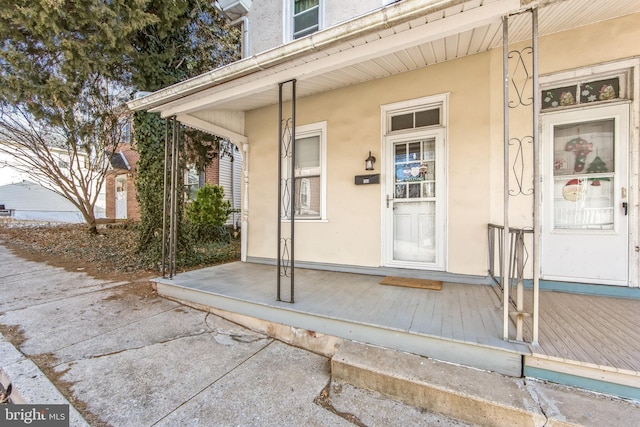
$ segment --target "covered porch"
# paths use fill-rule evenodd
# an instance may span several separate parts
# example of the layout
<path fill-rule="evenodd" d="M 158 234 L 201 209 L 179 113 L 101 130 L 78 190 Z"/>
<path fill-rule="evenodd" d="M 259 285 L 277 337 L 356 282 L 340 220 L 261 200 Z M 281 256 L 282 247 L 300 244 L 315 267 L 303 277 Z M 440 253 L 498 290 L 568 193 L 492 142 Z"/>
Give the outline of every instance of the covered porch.
<path fill-rule="evenodd" d="M 536 141 L 540 108 L 527 100 L 539 96 L 537 77 L 594 64 L 591 57 L 564 63 L 565 54 L 553 50 L 554 41 L 575 30 L 577 39 L 593 35 L 580 30 L 613 19 L 621 29 L 639 9 L 637 1 L 597 2 L 586 0 L 548 1 L 508 0 L 428 2 L 411 0 L 398 2 L 354 20 L 213 71 L 130 103 L 131 109 L 157 112 L 170 121 L 224 137 L 243 149 L 242 261 L 266 260 L 225 265 L 157 279 L 159 294 L 193 305 L 296 328 L 310 336 L 320 334 L 363 342 L 515 376 L 526 375 L 640 399 L 640 336 L 633 326 L 638 322 L 640 301 L 543 291 L 533 296 L 521 280 L 521 294 L 486 285 L 483 230 L 487 222 L 495 221 L 508 230 L 515 225 L 539 232 L 539 213 L 522 215 L 540 207 L 541 190 L 529 191 L 529 182 L 539 182 L 533 169 L 540 166 L 539 158 L 525 163 L 520 149 L 528 146 L 527 157 L 540 152 L 527 141 Z M 454 208 L 443 222 L 448 260 L 445 271 L 406 269 L 403 273 L 370 266 L 391 265 L 380 253 L 393 244 L 385 230 L 393 179 L 379 186 L 350 187 L 367 152 L 377 155 L 381 180 L 393 176 L 390 145 L 381 131 L 381 106 L 405 102 L 412 97 L 432 97 L 451 92 L 450 116 L 458 121 L 448 127 L 449 157 L 440 163 L 448 165 L 448 185 L 441 201 Z M 282 237 L 275 226 L 297 224 L 285 215 L 276 216 L 276 203 L 286 204 L 274 190 L 278 168 L 276 134 L 288 134 L 282 126 L 298 114 L 299 126 L 327 121 L 331 134 L 326 145 L 332 191 L 326 203 L 333 211 L 316 222 L 299 223 L 297 253 L 273 250 Z M 415 270 L 426 276 L 449 274 L 441 291 L 380 286 L 381 276 L 409 274 Z M 276 254 L 287 267 L 295 262 L 295 304 L 285 303 L 276 294 L 278 272 L 273 264 Z M 546 38 L 547 57 L 523 73 L 520 59 L 509 69 L 510 47 L 524 47 L 515 58 L 529 58 L 538 37 Z M 518 266 L 520 280 L 540 273 L 537 241 L 526 271 Z M 510 135 L 508 116 L 515 92 L 525 111 L 511 115 L 514 126 Z M 296 81 L 296 95 L 279 99 L 278 85 Z M 280 117 L 275 107 L 290 105 L 299 100 L 298 113 Z M 517 149 L 508 147 L 518 129 L 525 129 Z M 324 270 L 305 269 L 298 259 L 329 267 Z M 637 254 L 631 252 L 631 277 L 636 277 Z M 171 194 L 178 194 L 180 181 L 176 165 L 174 187 Z M 470 150 L 484 159 L 469 165 Z M 479 87 L 488 87 L 485 97 L 473 98 Z M 468 114 L 475 104 L 487 117 Z M 508 277 L 506 255 L 499 276 Z M 534 344 L 509 341 L 524 335 Z M 505 302 L 517 293 L 515 309 Z M 508 232 L 499 240 L 509 248 Z M 178 132 L 169 140 L 178 147 Z M 465 82 L 479 82 L 470 91 Z M 343 266 L 361 266 L 346 273 Z M 634 208 L 631 212 L 632 223 L 638 222 Z M 605 61 L 621 59 L 602 54 Z M 505 74 L 517 77 L 506 84 Z M 504 147 L 490 141 L 504 139 Z M 521 321 L 515 329 L 513 314 Z M 342 112 L 337 105 L 351 108 Z"/>
<path fill-rule="evenodd" d="M 502 306 L 498 292 L 493 286 L 444 282 L 441 290 L 418 289 L 383 285 L 379 283 L 387 272 L 381 270 L 379 275 L 308 269 L 296 269 L 296 304 L 276 300 L 276 267 L 268 264 L 237 262 L 178 274 L 172 278 L 159 278 L 155 280 L 160 295 L 224 315 L 240 315 L 249 319 L 258 319 L 273 325 L 285 325 L 312 336 L 324 335 L 371 344 L 513 376 L 525 375 L 640 400 L 640 334 L 634 326 L 640 321 L 640 300 L 583 295 L 546 291 L 540 291 L 540 333 L 538 346 L 502 340 Z"/>

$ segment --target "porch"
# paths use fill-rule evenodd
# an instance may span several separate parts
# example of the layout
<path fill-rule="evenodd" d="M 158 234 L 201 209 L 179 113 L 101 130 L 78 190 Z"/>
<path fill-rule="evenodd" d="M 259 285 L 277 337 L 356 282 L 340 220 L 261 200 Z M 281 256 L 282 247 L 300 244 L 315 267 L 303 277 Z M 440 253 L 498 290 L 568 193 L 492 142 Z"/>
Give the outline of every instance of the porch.
<path fill-rule="evenodd" d="M 543 291 L 540 296 L 540 344 L 536 346 L 502 340 L 502 309 L 499 294 L 492 286 L 444 283 L 441 291 L 379 285 L 383 276 L 296 268 L 295 304 L 276 300 L 276 267 L 271 265 L 237 262 L 178 274 L 171 279 L 161 278 L 155 280 L 160 295 L 192 305 L 209 307 L 300 329 L 389 348 L 518 377 L 522 374 L 640 400 L 640 334 L 634 326 L 640 321 L 640 300 L 611 298 Z"/>

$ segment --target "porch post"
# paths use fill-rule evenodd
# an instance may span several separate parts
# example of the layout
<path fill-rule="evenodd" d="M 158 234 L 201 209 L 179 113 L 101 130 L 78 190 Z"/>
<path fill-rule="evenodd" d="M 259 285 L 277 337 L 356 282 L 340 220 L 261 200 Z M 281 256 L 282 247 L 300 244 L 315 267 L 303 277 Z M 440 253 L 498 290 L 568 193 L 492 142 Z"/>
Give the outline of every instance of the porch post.
<path fill-rule="evenodd" d="M 540 262 L 540 211 L 542 201 L 541 197 L 540 188 L 541 176 L 540 172 L 539 137 L 539 123 L 540 101 L 541 96 L 539 88 L 538 27 L 538 7 L 532 8 L 532 38 L 533 56 L 532 60 L 533 64 L 533 101 L 532 116 L 533 127 L 532 131 L 533 139 L 533 187 L 534 191 L 533 212 L 534 221 L 533 228 L 533 296 L 532 319 L 532 342 L 534 345 L 538 344 L 539 310 L 539 284 Z"/>
<path fill-rule="evenodd" d="M 178 183 L 179 153 L 179 124 L 175 116 L 166 120 L 163 189 L 162 240 L 162 276 L 172 278 L 175 273 L 176 267 L 177 237 L 177 208 L 179 203 L 178 198 L 181 194 L 182 186 Z"/>
<path fill-rule="evenodd" d="M 163 182 L 163 202 L 162 225 L 162 258 L 161 269 L 162 277 L 166 277 L 166 268 L 167 246 L 167 219 L 168 215 L 167 206 L 167 199 L 168 191 L 167 187 L 168 181 L 167 176 L 169 168 L 168 162 L 169 156 L 169 134 L 170 118 L 165 118 L 165 133 L 164 156 L 163 173 L 164 171 Z"/>
<path fill-rule="evenodd" d="M 295 256 L 294 252 L 295 244 L 295 216 L 297 201 L 297 193 L 295 175 L 295 138 L 296 116 L 296 79 L 279 83 L 279 97 L 278 118 L 279 122 L 278 149 L 278 187 L 279 195 L 278 199 L 277 252 L 277 300 L 294 303 Z M 291 100 L 290 109 L 285 117 L 283 113 L 284 105 L 284 89 L 286 85 L 290 85 L 291 91 Z M 289 279 L 289 300 L 283 300 L 282 289 L 283 279 Z M 289 230 L 282 226 L 289 221 Z"/>
<path fill-rule="evenodd" d="M 509 52 L 508 43 L 508 16 L 502 17 L 503 33 L 503 148 L 504 152 L 503 167 L 503 219 L 502 250 L 500 254 L 501 260 L 501 280 L 503 295 L 502 299 L 503 311 L 503 340 L 509 340 L 509 276 L 508 272 L 509 260 L 510 237 L 509 226 L 509 73 L 508 58 Z"/>
<path fill-rule="evenodd" d="M 179 126 L 181 126 L 174 115 L 173 120 L 173 131 L 171 161 L 170 182 L 171 186 L 170 197 L 169 250 L 169 277 L 171 278 L 175 275 L 176 269 L 177 247 L 177 214 L 179 203 L 178 197 L 181 195 L 181 185 L 178 180 L 179 174 L 179 155 L 180 151 L 179 147 L 180 141 Z"/>
<path fill-rule="evenodd" d="M 243 159 L 242 160 L 243 184 L 243 194 L 241 225 L 241 261 L 245 262 L 247 261 L 248 243 L 248 229 L 249 207 L 249 198 L 248 194 L 249 186 L 249 143 L 242 143 Z"/>

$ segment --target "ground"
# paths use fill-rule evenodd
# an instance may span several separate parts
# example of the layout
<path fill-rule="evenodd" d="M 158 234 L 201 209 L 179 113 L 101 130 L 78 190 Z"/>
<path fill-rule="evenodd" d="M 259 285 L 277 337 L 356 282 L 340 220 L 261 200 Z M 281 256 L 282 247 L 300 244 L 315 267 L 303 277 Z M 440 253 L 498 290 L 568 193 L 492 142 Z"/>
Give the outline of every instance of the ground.
<path fill-rule="evenodd" d="M 83 272 L 97 279 L 108 280 L 112 282 L 129 282 L 114 289 L 112 295 L 106 299 L 137 300 L 148 300 L 158 298 L 149 279 L 160 276 L 158 269 L 136 253 L 138 234 L 134 225 L 128 223 L 112 224 L 100 227 L 97 235 L 90 233 L 85 225 L 53 223 L 14 220 L 10 218 L 0 218 L 0 243 L 20 257 L 31 261 L 40 262 L 72 272 Z M 104 425 L 95 415 L 86 410 L 85 403 L 75 399 L 71 390 L 72 384 L 62 379 L 64 372 L 56 372 L 55 367 L 58 363 L 57 358 L 48 352 L 32 356 L 32 360 L 83 415 L 91 425 Z M 0 324 L 0 334 L 19 349 L 26 339 L 21 326 Z M 230 261 L 239 258 L 239 242 L 234 241 L 221 250 L 216 262 Z"/>
<path fill-rule="evenodd" d="M 44 223 L 28 221 L 19 221 L 3 218 L 0 222 L 0 240 L 16 254 L 26 259 L 64 268 L 69 271 L 83 271 L 96 278 L 118 281 L 132 281 L 148 277 L 158 276 L 160 272 L 157 267 L 151 264 L 136 252 L 138 234 L 134 225 L 127 223 L 110 224 L 100 228 L 97 235 L 88 232 L 86 226 L 79 224 Z M 239 259 L 239 243 L 234 241 L 223 250 L 224 253 L 210 264 Z"/>

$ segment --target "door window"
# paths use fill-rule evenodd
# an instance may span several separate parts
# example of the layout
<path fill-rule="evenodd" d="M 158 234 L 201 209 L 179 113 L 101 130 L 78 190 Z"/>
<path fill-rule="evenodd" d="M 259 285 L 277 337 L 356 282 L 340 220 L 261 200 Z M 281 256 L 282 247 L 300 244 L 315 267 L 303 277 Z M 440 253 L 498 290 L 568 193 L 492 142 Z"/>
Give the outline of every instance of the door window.
<path fill-rule="evenodd" d="M 414 262 L 435 264 L 437 260 L 438 224 L 436 193 L 436 136 L 424 139 L 396 142 L 393 147 L 394 158 L 393 237 L 393 260 L 401 262 Z"/>
<path fill-rule="evenodd" d="M 395 199 L 435 198 L 435 138 L 431 138 L 426 140 L 406 143 L 397 143 L 395 146 L 395 157 L 394 161 L 395 179 Z"/>
<path fill-rule="evenodd" d="M 614 190 L 615 170 L 614 157 L 615 143 L 614 136 L 615 124 L 614 119 L 602 120 L 555 126 L 553 130 L 553 145 L 554 149 L 553 168 L 554 190 L 554 229 L 585 229 L 612 230 L 614 226 Z"/>

